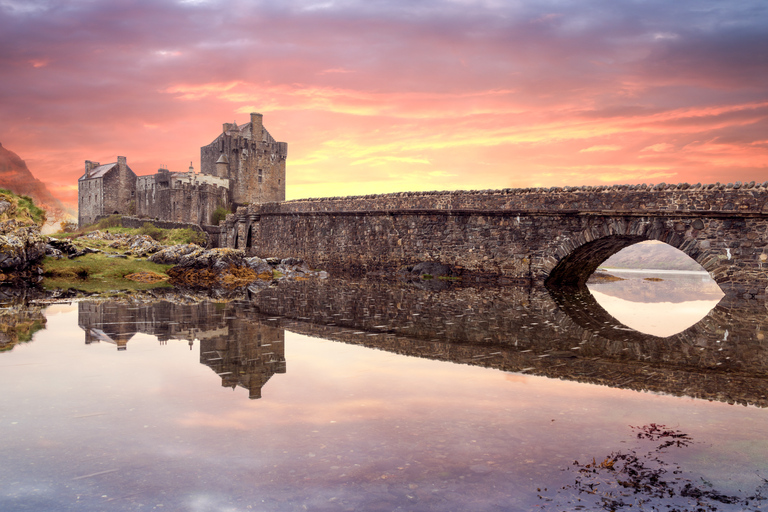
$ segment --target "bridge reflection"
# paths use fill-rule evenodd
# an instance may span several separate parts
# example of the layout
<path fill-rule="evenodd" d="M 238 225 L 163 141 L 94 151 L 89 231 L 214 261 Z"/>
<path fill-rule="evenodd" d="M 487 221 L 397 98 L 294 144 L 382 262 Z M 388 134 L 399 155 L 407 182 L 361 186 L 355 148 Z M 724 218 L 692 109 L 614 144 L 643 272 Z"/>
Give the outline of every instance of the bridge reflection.
<path fill-rule="evenodd" d="M 679 334 L 665 338 L 639 333 L 614 320 L 585 289 L 556 294 L 543 288 L 500 287 L 496 288 L 462 287 L 444 283 L 430 290 L 399 282 L 326 280 L 282 282 L 277 286 L 255 291 L 245 300 L 221 304 L 206 303 L 182 305 L 165 302 L 128 307 L 112 303 L 80 303 L 80 326 L 88 332 L 99 330 L 117 340 L 141 331 L 165 339 L 200 340 L 200 361 L 221 376 L 223 385 L 246 387 L 252 399 L 261 396 L 261 388 L 273 374 L 285 372 L 284 330 L 406 355 L 488 367 L 502 370 L 623 388 L 767 407 L 768 349 L 765 307 L 756 301 L 726 298 L 697 324 Z"/>

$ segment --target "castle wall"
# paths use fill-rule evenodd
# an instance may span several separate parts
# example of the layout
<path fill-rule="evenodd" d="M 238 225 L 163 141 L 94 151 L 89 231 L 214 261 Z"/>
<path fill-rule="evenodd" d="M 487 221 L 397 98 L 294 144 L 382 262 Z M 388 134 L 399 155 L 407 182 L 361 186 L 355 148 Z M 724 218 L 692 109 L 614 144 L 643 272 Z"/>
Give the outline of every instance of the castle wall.
<path fill-rule="evenodd" d="M 183 223 L 210 224 L 213 213 L 220 206 L 228 206 L 228 180 L 222 180 L 208 176 L 202 176 L 186 173 L 173 174 L 166 172 L 160 172 L 154 175 L 142 176 L 137 179 L 137 216 Z"/>
<path fill-rule="evenodd" d="M 106 174 L 103 181 L 104 191 L 104 213 L 107 214 L 117 213 L 122 214 L 134 214 L 136 209 L 135 203 L 136 197 L 136 175 L 127 165 L 125 156 L 118 156 L 118 160 L 116 168 Z"/>
<path fill-rule="evenodd" d="M 97 217 L 103 214 L 103 189 L 102 178 L 95 178 L 91 179 L 82 179 L 78 181 L 78 225 L 81 227 L 95 222 Z"/>

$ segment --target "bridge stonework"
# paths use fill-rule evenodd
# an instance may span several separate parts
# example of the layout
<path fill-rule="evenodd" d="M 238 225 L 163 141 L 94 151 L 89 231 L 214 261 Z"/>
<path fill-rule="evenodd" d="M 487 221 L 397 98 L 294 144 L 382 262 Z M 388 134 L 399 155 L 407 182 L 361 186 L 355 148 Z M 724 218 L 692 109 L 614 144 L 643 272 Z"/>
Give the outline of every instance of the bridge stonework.
<path fill-rule="evenodd" d="M 726 294 L 765 298 L 768 281 L 768 182 L 764 184 L 619 186 L 537 189 L 509 189 L 490 191 L 414 192 L 352 197 L 301 200 L 246 206 L 226 218 L 226 246 L 244 249 L 249 255 L 302 258 L 315 268 L 351 275 L 394 270 L 423 261 L 436 261 L 453 266 L 460 275 L 495 277 L 501 282 L 545 282 L 556 287 L 583 286 L 590 274 L 607 258 L 627 246 L 646 240 L 659 240 L 681 250 L 708 271 Z"/>

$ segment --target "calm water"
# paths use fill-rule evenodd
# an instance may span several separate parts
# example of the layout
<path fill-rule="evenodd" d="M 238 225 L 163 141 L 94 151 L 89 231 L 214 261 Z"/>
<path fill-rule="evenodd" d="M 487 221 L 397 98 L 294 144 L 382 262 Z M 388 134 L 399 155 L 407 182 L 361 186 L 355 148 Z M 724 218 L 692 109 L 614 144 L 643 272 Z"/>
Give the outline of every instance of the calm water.
<path fill-rule="evenodd" d="M 722 302 L 686 331 L 665 338 L 637 332 L 611 318 L 590 296 L 552 297 L 546 290 L 453 288 L 444 283 L 425 290 L 411 286 L 327 281 L 281 284 L 228 304 L 206 302 L 135 304 L 88 302 L 25 308 L 10 305 L 2 311 L 4 352 L 0 352 L 0 510 L 393 511 L 612 510 L 694 510 L 698 501 L 707 510 L 768 510 L 761 493 L 768 474 L 767 348 L 763 333 L 766 311 L 764 304 Z M 13 344 L 18 333 L 35 331 L 31 341 Z M 659 449 L 668 439 L 679 443 Z M 647 479 L 630 475 L 638 469 Z"/>

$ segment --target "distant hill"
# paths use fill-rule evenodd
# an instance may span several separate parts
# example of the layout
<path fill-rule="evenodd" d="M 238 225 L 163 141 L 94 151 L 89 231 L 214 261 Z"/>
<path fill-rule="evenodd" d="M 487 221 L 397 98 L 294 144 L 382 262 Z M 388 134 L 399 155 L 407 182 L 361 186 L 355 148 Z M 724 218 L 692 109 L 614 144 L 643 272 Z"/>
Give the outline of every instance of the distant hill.
<path fill-rule="evenodd" d="M 628 247 L 610 257 L 599 266 L 603 268 L 674 270 L 686 270 L 699 271 L 703 270 L 701 266 L 689 257 L 677 249 L 662 242 L 653 241 L 639 243 Z"/>
<path fill-rule="evenodd" d="M 16 194 L 31 197 L 37 205 L 42 207 L 47 211 L 49 222 L 53 222 L 63 219 L 68 213 L 66 208 L 62 202 L 53 196 L 44 183 L 34 177 L 24 161 L 15 153 L 7 149 L 0 144 L 0 188 L 10 190 Z"/>

